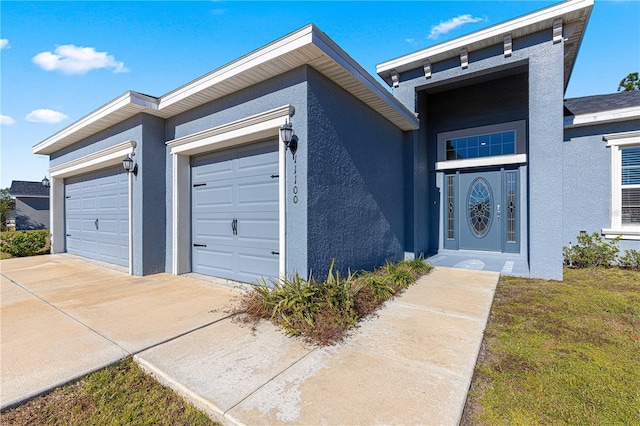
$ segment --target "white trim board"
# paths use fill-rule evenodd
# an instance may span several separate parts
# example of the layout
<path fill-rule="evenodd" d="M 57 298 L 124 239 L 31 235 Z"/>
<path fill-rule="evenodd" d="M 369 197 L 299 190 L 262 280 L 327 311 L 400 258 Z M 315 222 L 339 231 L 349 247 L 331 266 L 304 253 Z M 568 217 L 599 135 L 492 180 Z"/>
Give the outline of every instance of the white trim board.
<path fill-rule="evenodd" d="M 133 154 L 137 144 L 135 141 L 130 140 L 71 161 L 52 167 L 48 170 L 51 177 L 63 178 L 97 170 L 118 164 L 128 155 Z"/>
<path fill-rule="evenodd" d="M 463 168 L 480 167 L 500 165 L 527 163 L 527 154 L 516 154 L 514 155 L 507 155 L 483 157 L 468 159 L 442 161 L 436 163 L 436 171 Z"/>
<path fill-rule="evenodd" d="M 586 126 L 611 122 L 616 122 L 640 119 L 640 106 L 631 107 L 585 114 L 564 117 L 564 129 L 570 128 Z"/>
<path fill-rule="evenodd" d="M 286 156 L 285 146 L 280 137 L 279 128 L 288 121 L 294 110 L 290 104 L 281 107 L 173 140 L 166 143 L 171 149 L 173 169 L 172 178 L 172 274 L 177 275 L 191 272 L 191 233 L 190 228 L 191 220 L 190 156 L 199 154 L 252 143 L 268 137 L 278 137 L 279 155 L 279 275 L 286 276 L 286 170 L 285 166 Z"/>

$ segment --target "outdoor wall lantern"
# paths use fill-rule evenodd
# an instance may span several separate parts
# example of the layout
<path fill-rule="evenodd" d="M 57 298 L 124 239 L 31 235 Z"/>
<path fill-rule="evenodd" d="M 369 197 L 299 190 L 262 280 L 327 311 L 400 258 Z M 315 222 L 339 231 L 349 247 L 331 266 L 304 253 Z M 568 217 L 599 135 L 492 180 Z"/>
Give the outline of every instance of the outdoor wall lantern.
<path fill-rule="evenodd" d="M 280 135 L 282 140 L 286 147 L 290 149 L 293 156 L 297 150 L 298 141 L 294 134 L 291 122 L 287 122 L 280 127 Z"/>
<path fill-rule="evenodd" d="M 48 188 L 49 186 L 50 188 L 50 183 L 49 179 L 45 176 L 42 180 L 41 182 L 43 186 Z"/>
<path fill-rule="evenodd" d="M 134 162 L 132 158 L 128 155 L 127 156 L 122 162 L 124 169 L 129 173 L 133 173 L 135 177 L 136 176 L 137 176 L 138 167 L 136 163 L 135 165 Z"/>

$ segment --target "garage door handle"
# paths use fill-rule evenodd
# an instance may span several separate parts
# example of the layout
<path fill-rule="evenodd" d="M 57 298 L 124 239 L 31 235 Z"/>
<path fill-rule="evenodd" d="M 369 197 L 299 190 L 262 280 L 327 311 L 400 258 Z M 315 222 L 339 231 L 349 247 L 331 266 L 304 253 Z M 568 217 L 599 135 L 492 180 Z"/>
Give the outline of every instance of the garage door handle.
<path fill-rule="evenodd" d="M 231 223 L 233 235 L 237 235 L 237 219 L 234 218 L 232 221 L 232 225 Z"/>
<path fill-rule="evenodd" d="M 279 255 L 279 252 L 273 251 L 270 253 L 273 255 Z"/>
<path fill-rule="evenodd" d="M 204 183 L 199 183 L 197 184 L 193 184 L 193 188 L 194 187 L 206 186 L 208 184 Z"/>
<path fill-rule="evenodd" d="M 97 219 L 95 221 L 95 225 L 97 231 L 99 228 L 99 220 Z"/>
<path fill-rule="evenodd" d="M 207 245 L 205 244 L 193 244 L 194 247 L 207 247 Z"/>

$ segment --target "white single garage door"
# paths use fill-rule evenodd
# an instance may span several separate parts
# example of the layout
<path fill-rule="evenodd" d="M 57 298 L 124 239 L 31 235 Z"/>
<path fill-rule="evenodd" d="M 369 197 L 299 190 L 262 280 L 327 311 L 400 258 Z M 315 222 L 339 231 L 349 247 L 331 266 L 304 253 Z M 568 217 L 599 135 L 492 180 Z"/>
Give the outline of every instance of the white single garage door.
<path fill-rule="evenodd" d="M 66 248 L 67 252 L 128 267 L 129 260 L 128 237 L 128 177 L 126 171 L 119 166 L 65 179 Z"/>
<path fill-rule="evenodd" d="M 277 278 L 279 273 L 279 212 L 278 141 L 274 140 L 195 157 L 191 159 L 192 207 L 192 272 L 252 283 L 261 277 Z"/>

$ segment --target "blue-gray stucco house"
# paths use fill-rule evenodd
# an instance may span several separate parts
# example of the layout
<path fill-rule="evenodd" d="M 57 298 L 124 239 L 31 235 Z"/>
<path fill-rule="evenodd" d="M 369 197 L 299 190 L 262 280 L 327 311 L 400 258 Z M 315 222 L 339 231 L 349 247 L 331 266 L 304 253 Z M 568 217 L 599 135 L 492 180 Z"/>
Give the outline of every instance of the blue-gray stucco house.
<path fill-rule="evenodd" d="M 49 187 L 40 182 L 13 180 L 8 193 L 15 198 L 15 208 L 14 212 L 15 226 L 15 230 L 25 230 L 48 229 L 50 216 L 49 205 Z"/>
<path fill-rule="evenodd" d="M 564 95 L 593 5 L 592 0 L 571 0 L 378 65 L 377 73 L 393 90 L 387 90 L 314 25 L 309 25 L 159 98 L 129 91 L 33 147 L 34 153 L 50 156 L 52 251 L 73 253 L 125 266 L 135 275 L 191 272 L 245 282 L 291 274 L 323 274 L 333 258 L 340 270 L 373 268 L 388 260 L 424 255 L 446 265 L 448 259 L 480 258 L 498 265 L 498 271 L 543 278 L 562 279 L 562 249 L 581 232 L 598 232 L 608 239 L 622 234 L 621 247 L 640 249 L 640 176 L 640 102 L 637 92 L 564 100 Z M 293 126 L 296 150 L 286 147 L 278 130 L 288 122 Z M 129 155 L 137 165 L 137 173 L 126 173 L 121 162 Z"/>

